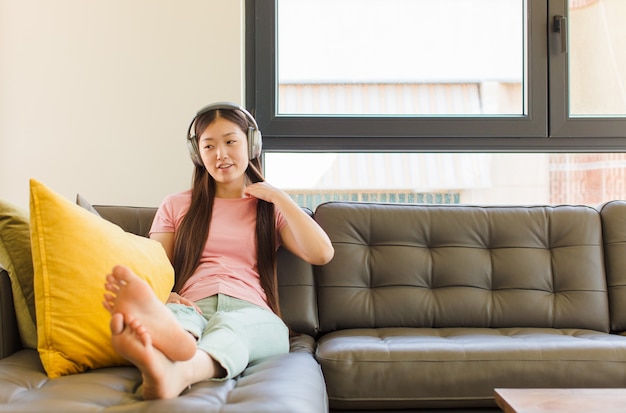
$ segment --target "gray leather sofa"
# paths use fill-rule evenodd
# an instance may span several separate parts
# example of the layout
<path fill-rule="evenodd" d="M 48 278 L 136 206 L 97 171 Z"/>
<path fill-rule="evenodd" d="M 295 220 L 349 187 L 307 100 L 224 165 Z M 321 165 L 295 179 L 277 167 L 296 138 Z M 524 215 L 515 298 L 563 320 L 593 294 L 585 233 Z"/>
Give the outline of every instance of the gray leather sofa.
<path fill-rule="evenodd" d="M 143 402 L 133 393 L 140 379 L 135 368 L 107 368 L 48 381 L 33 350 L 20 349 L 6 273 L 1 274 L 0 411 L 205 411 L 288 412 L 335 410 L 417 410 L 421 409 L 482 410 L 495 409 L 493 388 L 554 387 L 581 388 L 626 386 L 626 308 L 626 202 L 614 201 L 595 209 L 583 206 L 515 206 L 501 207 L 335 203 L 322 204 L 313 215 L 334 241 L 335 257 L 324 267 L 311 267 L 281 249 L 279 260 L 280 294 L 284 317 L 293 330 L 303 334 L 293 339 L 291 353 L 249 367 L 240 378 L 222 384 L 200 383 L 175 400 Z M 101 215 L 129 231 L 145 235 L 154 212 L 153 208 L 95 207 Z"/>

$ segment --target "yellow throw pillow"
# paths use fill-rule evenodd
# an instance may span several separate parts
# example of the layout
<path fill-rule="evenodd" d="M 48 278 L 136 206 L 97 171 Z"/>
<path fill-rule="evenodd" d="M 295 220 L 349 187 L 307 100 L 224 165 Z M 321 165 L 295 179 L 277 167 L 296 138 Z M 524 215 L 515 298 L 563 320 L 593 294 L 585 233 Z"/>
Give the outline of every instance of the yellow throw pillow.
<path fill-rule="evenodd" d="M 126 265 L 150 284 L 160 299 L 165 302 L 173 286 L 174 272 L 163 248 L 159 242 L 125 232 L 119 227 L 74 204 L 35 180 L 30 181 L 30 208 L 31 238 L 34 272 L 34 286 L 39 355 L 48 376 L 52 378 L 96 368 L 128 364 L 112 349 L 109 325 L 110 315 L 102 306 L 105 276 L 117 264 Z"/>

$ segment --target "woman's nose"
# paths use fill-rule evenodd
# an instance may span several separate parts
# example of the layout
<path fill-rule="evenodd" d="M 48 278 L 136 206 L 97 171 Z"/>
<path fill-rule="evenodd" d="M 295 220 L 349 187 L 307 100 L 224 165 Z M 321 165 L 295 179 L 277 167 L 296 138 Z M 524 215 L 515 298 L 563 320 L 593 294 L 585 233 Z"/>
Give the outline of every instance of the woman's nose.
<path fill-rule="evenodd" d="M 226 148 L 222 147 L 217 147 L 217 159 L 222 160 L 227 158 L 227 153 Z"/>

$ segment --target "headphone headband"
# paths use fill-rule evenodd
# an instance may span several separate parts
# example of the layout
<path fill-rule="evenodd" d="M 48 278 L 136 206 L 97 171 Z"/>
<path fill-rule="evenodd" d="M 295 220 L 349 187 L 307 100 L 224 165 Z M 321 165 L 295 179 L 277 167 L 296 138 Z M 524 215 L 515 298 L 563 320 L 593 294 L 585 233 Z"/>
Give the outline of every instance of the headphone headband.
<path fill-rule="evenodd" d="M 197 138 L 194 132 L 195 123 L 198 118 L 204 114 L 214 110 L 224 109 L 238 111 L 243 113 L 249 124 L 247 136 L 248 142 L 248 154 L 250 160 L 260 157 L 262 146 L 262 137 L 256 121 L 250 112 L 241 106 L 231 102 L 217 102 L 208 105 L 198 111 L 189 126 L 187 134 L 187 145 L 192 160 L 197 166 L 205 167 L 201 159 L 198 146 Z"/>

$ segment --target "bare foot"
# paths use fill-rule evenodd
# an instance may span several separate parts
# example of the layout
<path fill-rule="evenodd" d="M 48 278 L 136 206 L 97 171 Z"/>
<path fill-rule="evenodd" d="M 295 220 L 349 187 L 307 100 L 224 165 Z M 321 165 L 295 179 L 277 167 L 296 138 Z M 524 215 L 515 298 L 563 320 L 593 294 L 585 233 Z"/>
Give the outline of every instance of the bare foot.
<path fill-rule="evenodd" d="M 187 381 L 183 365 L 188 362 L 176 362 L 172 361 L 157 349 L 152 346 L 151 336 L 138 320 L 132 318 L 119 313 L 113 313 L 111 319 L 112 345 L 119 355 L 131 362 L 141 371 L 143 380 L 142 391 L 144 399 L 161 399 L 177 397 L 191 383 Z"/>
<path fill-rule="evenodd" d="M 161 302 L 147 283 L 132 272 L 129 268 L 122 266 L 116 266 L 106 277 L 105 289 L 110 292 L 104 295 L 103 305 L 111 314 L 120 313 L 126 318 L 136 319 L 149 335 L 153 346 L 173 361 L 189 360 L 196 352 L 197 346 L 195 338 L 181 327 L 170 310 Z"/>

